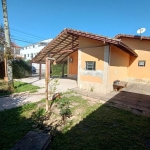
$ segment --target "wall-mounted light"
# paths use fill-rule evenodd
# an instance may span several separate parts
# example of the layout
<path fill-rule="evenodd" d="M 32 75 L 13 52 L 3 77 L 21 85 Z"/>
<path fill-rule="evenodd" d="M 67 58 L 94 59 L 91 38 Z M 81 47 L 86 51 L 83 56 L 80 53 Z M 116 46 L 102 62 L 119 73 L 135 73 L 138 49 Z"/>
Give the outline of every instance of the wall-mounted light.
<path fill-rule="evenodd" d="M 72 63 L 73 62 L 73 58 L 69 58 L 69 62 Z"/>

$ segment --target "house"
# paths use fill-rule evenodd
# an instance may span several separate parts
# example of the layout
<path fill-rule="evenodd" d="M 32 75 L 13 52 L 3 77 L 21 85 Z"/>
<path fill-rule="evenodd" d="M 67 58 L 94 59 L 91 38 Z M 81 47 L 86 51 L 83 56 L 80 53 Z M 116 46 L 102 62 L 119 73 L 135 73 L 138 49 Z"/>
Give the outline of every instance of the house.
<path fill-rule="evenodd" d="M 21 58 L 20 51 L 21 47 L 16 44 L 15 42 L 11 42 L 11 52 L 14 58 Z M 4 45 L 0 44 L 0 61 L 3 61 L 4 47 Z"/>
<path fill-rule="evenodd" d="M 20 53 L 23 58 L 25 59 L 23 60 L 32 60 L 33 56 L 34 58 L 46 45 L 53 39 L 48 39 L 46 40 L 45 40 L 38 42 L 34 44 L 29 45 L 22 47 Z M 38 65 L 35 63 L 34 63 L 31 65 L 35 67 L 38 72 L 39 69 L 39 65 Z M 42 67 L 43 71 L 45 69 L 45 65 L 43 63 Z"/>
<path fill-rule="evenodd" d="M 43 49 L 41 51 L 36 57 L 34 57 L 32 61 L 40 64 L 45 63 L 46 56 L 55 58 L 58 63 L 62 63 L 67 61 L 68 67 L 68 77 L 70 78 L 77 79 L 78 87 L 82 89 L 91 90 L 103 93 L 107 93 L 113 90 L 113 82 L 116 80 L 143 80 L 150 81 L 150 69 L 147 68 L 150 66 L 150 50 L 149 52 L 150 39 L 149 37 L 145 37 L 126 35 L 118 35 L 114 38 L 110 38 L 103 36 L 85 32 L 71 29 L 65 29 L 53 40 Z"/>
<path fill-rule="evenodd" d="M 21 54 L 20 56 L 20 51 L 21 47 L 16 44 L 17 43 L 11 42 L 11 47 L 12 53 L 15 59 L 16 58 L 22 58 Z"/>

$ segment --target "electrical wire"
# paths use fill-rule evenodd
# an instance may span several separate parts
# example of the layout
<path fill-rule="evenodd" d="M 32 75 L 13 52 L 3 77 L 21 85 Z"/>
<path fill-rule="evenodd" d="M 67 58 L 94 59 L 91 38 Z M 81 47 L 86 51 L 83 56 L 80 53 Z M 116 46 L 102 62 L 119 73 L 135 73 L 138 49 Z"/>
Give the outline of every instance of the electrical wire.
<path fill-rule="evenodd" d="M 11 39 L 24 42 L 26 43 L 35 44 L 32 42 L 23 40 L 15 38 L 11 38 Z"/>
<path fill-rule="evenodd" d="M 28 33 L 27 33 L 23 31 L 17 30 L 13 28 L 10 28 L 10 30 L 11 30 L 22 33 L 28 35 L 39 38 L 40 39 L 45 39 L 45 38 L 35 35 Z"/>
<path fill-rule="evenodd" d="M 11 31 L 10 35 L 11 35 L 18 38 L 23 38 L 34 39 L 39 41 L 40 40 L 41 42 L 41 39 L 40 39 L 36 37 L 34 37 L 20 33 L 16 33 L 12 31 Z"/>

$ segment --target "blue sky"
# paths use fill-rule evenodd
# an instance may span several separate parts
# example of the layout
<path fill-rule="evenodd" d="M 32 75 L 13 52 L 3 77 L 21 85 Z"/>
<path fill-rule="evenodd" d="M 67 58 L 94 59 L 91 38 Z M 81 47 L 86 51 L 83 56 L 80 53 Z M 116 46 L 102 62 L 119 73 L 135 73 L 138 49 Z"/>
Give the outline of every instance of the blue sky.
<path fill-rule="evenodd" d="M 16 43 L 23 46 L 42 40 L 42 39 L 53 38 L 59 34 L 64 28 L 71 28 L 75 29 L 94 33 L 106 36 L 112 37 L 119 33 L 136 35 L 137 29 L 141 27 L 146 27 L 146 32 L 142 34 L 150 37 L 150 0 L 90 0 L 7 0 L 7 4 L 9 23 L 11 35 L 15 39 L 27 41 L 28 42 L 23 42 L 15 40 Z M 0 23 L 4 24 L 3 23 L 2 10 L 0 9 Z M 41 38 L 39 38 L 25 34 L 21 33 L 22 32 L 32 34 L 37 36 Z M 0 2 L 0 7 L 2 7 Z"/>

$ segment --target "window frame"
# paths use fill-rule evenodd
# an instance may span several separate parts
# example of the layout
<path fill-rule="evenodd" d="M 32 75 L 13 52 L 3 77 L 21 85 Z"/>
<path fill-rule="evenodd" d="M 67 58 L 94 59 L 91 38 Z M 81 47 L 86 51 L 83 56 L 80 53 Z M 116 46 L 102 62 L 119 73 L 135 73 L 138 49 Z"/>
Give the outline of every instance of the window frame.
<path fill-rule="evenodd" d="M 31 59 L 33 59 L 33 53 L 30 54 Z"/>
<path fill-rule="evenodd" d="M 86 70 L 90 70 L 91 71 L 96 70 L 96 61 L 85 61 L 85 68 Z M 90 65 L 90 63 L 91 63 L 91 64 Z"/>
<path fill-rule="evenodd" d="M 138 63 L 138 67 L 145 67 L 146 65 L 146 61 L 144 60 L 139 60 Z M 144 62 L 144 65 L 140 65 L 140 62 Z"/>

